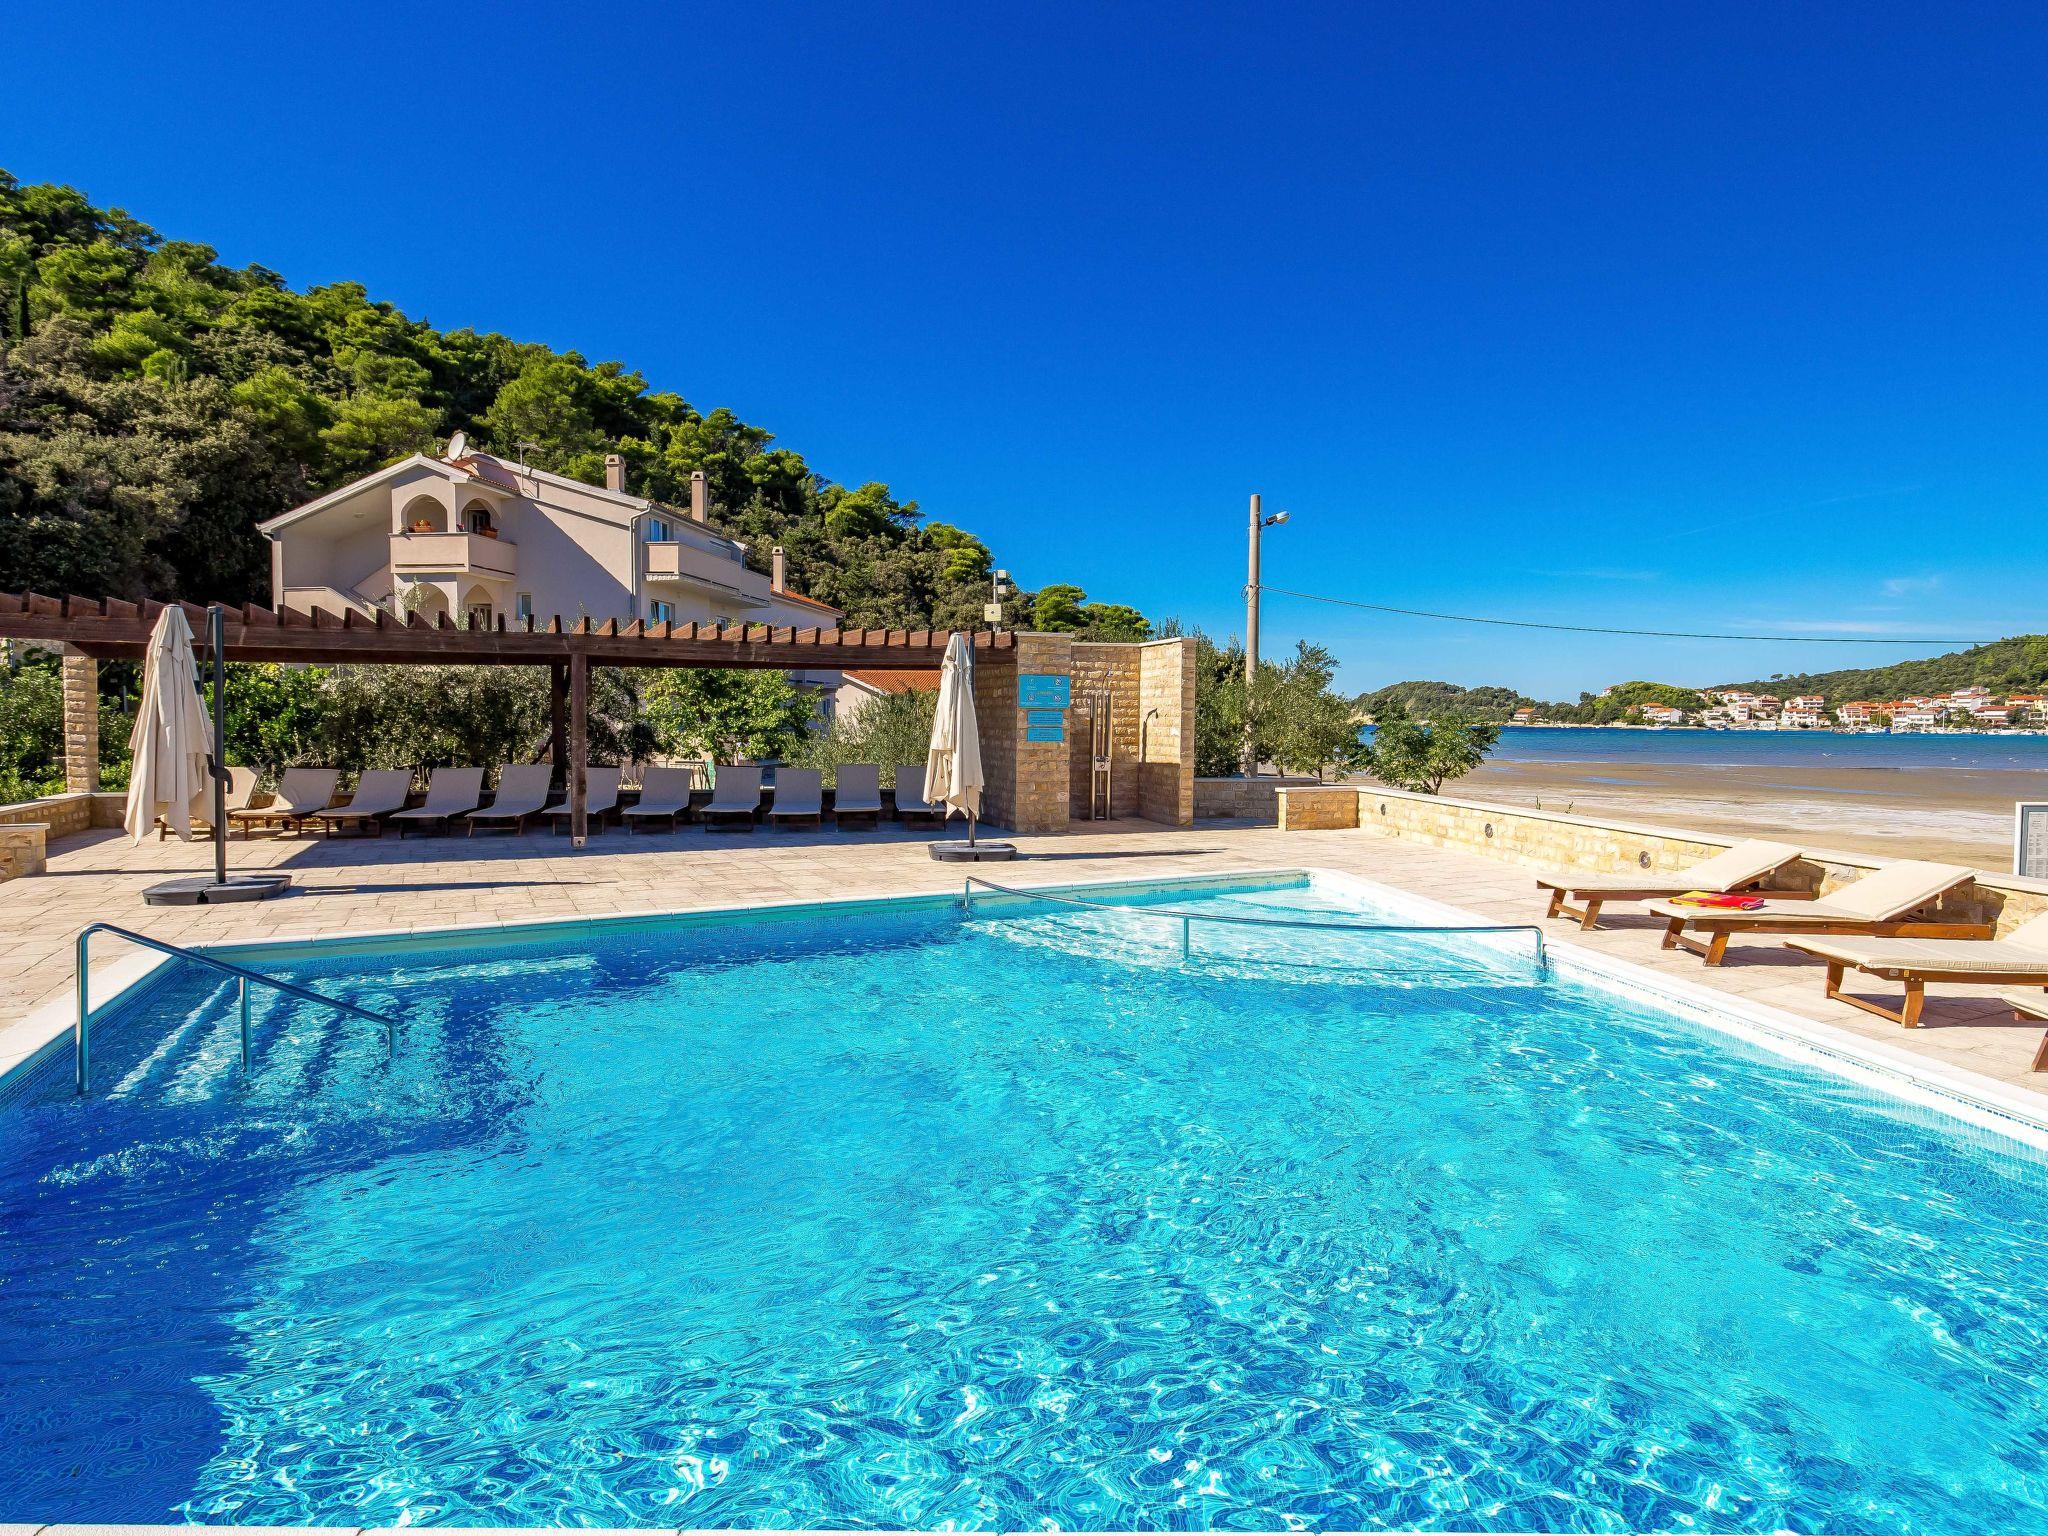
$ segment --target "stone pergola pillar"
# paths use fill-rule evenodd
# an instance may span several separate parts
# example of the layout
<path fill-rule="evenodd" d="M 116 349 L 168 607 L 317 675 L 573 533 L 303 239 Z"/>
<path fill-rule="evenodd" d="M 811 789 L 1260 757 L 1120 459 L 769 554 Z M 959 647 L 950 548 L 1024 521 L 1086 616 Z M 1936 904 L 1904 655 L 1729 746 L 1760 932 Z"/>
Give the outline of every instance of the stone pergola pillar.
<path fill-rule="evenodd" d="M 94 792 L 100 788 L 98 694 L 98 660 L 66 650 L 61 659 L 65 780 L 67 792 Z"/>

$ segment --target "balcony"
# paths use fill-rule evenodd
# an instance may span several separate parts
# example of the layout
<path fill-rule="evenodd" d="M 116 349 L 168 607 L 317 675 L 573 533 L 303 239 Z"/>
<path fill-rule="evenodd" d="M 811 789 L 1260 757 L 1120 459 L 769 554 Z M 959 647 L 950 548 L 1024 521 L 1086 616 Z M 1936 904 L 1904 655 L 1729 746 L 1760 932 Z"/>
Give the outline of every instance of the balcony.
<path fill-rule="evenodd" d="M 765 608 L 771 601 L 769 578 L 737 561 L 680 541 L 650 541 L 642 545 L 642 572 L 644 583 L 654 587 L 677 587 L 694 590 L 715 601 L 741 609 Z"/>
<path fill-rule="evenodd" d="M 442 574 L 473 575 L 489 579 L 510 580 L 517 575 L 517 546 L 505 539 L 471 532 L 422 532 L 394 535 L 391 539 L 391 567 L 394 575 L 419 576 Z"/>

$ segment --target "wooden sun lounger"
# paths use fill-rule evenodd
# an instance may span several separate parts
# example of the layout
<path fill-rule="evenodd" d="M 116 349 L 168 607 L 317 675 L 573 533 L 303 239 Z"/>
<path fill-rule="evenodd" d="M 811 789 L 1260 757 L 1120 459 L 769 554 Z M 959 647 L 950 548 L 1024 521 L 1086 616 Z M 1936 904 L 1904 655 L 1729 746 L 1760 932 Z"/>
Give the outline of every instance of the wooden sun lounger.
<path fill-rule="evenodd" d="M 487 827 L 502 826 L 516 834 L 523 831 L 527 819 L 540 813 L 548 801 L 553 769 L 551 764 L 508 764 L 501 769 L 493 804 L 465 813 L 469 833 L 472 837 L 480 824 Z"/>
<path fill-rule="evenodd" d="M 1906 937 L 1858 939 L 1787 939 L 1786 947 L 1822 959 L 1827 964 L 1826 996 L 1913 1029 L 1919 1025 L 1928 982 L 1997 985 L 2031 985 L 2048 988 L 2048 913 L 2025 922 L 2003 939 L 1966 940 Z M 1846 973 L 1851 970 L 1903 984 L 1904 996 L 1900 1007 L 1894 1010 L 1870 999 L 1851 995 L 1842 989 Z"/>
<path fill-rule="evenodd" d="M 897 766 L 894 795 L 895 814 L 900 821 L 912 818 L 930 819 L 943 822 L 946 815 L 946 807 L 931 803 L 924 798 L 925 767 L 922 763 Z"/>
<path fill-rule="evenodd" d="M 320 823 L 330 838 L 339 828 L 351 826 L 381 836 L 384 820 L 406 807 L 414 775 L 411 769 L 365 770 L 359 777 L 349 801 L 345 805 L 328 807 L 314 813 L 313 819 Z"/>
<path fill-rule="evenodd" d="M 587 766 L 585 770 L 585 801 L 586 823 L 590 830 L 601 833 L 605 817 L 618 809 L 622 770 L 617 766 Z M 573 813 L 566 792 L 564 798 L 544 807 L 540 814 L 550 818 L 557 833 Z"/>
<path fill-rule="evenodd" d="M 2015 1017 L 2022 1020 L 2048 1021 L 2048 997 L 2038 997 L 2017 993 L 2003 993 L 2000 998 L 2014 1009 Z M 2031 1070 L 2037 1072 L 2048 1071 L 2048 1031 L 2044 1033 L 2031 1064 Z"/>
<path fill-rule="evenodd" d="M 639 801 L 622 812 L 621 819 L 630 834 L 634 826 L 642 821 L 666 818 L 672 832 L 689 813 L 695 780 L 695 768 L 681 766 L 658 766 L 644 769 Z"/>
<path fill-rule="evenodd" d="M 1547 918 L 1576 918 L 1582 930 L 1595 930 L 1601 906 L 1608 902 L 1644 902 L 1670 898 L 1693 892 L 1730 893 L 1756 890 L 1803 857 L 1801 850 L 1788 844 L 1757 840 L 1739 843 L 1710 858 L 1671 875 L 1626 877 L 1543 876 L 1535 881 L 1539 889 L 1551 892 Z M 1795 900 L 1806 893 L 1795 891 L 1769 891 L 1771 897 Z"/>
<path fill-rule="evenodd" d="M 476 767 L 444 767 L 432 770 L 424 805 L 395 813 L 388 819 L 398 827 L 402 840 L 408 827 L 422 828 L 438 825 L 444 830 L 452 819 L 477 808 L 481 802 L 484 770 Z"/>
<path fill-rule="evenodd" d="M 1732 936 L 1761 934 L 1814 936 L 1843 935 L 1953 939 L 1989 939 L 1991 924 L 1939 922 L 1920 916 L 1944 896 L 1973 883 L 1970 870 L 1920 861 L 1900 861 L 1818 898 L 1799 901 L 1770 898 L 1760 910 L 1736 911 L 1691 908 L 1664 901 L 1651 902 L 1649 910 L 1666 921 L 1663 948 L 1681 948 L 1702 956 L 1708 965 L 1720 965 Z M 1688 938 L 1688 929 L 1704 934 L 1704 939 Z"/>
<path fill-rule="evenodd" d="M 231 766 L 228 770 L 230 780 L 225 799 L 225 812 L 231 820 L 239 812 L 249 808 L 256 792 L 258 774 L 255 768 Z M 212 833 L 213 798 L 210 786 L 194 800 L 189 818 L 192 830 Z M 155 823 L 160 842 L 167 838 L 170 827 L 165 818 L 159 816 Z"/>
<path fill-rule="evenodd" d="M 714 796 L 711 802 L 700 809 L 699 814 L 708 830 L 723 827 L 752 831 L 763 799 L 762 770 L 759 765 L 720 765 L 715 768 Z"/>
<path fill-rule="evenodd" d="M 834 811 L 835 823 L 843 827 L 849 817 L 866 820 L 870 825 L 878 825 L 882 809 L 879 782 L 879 766 L 870 764 L 842 764 L 837 767 L 835 775 Z"/>
<path fill-rule="evenodd" d="M 339 778 L 339 770 L 330 768 L 294 768 L 285 770 L 275 799 L 268 806 L 247 808 L 230 813 L 230 826 L 241 826 L 246 840 L 255 826 L 273 826 L 296 830 L 332 800 Z"/>
<path fill-rule="evenodd" d="M 774 801 L 768 814 L 771 824 L 782 827 L 806 820 L 815 826 L 822 826 L 822 772 L 815 769 L 783 767 L 777 770 Z M 710 809 L 718 808 L 715 799 Z"/>

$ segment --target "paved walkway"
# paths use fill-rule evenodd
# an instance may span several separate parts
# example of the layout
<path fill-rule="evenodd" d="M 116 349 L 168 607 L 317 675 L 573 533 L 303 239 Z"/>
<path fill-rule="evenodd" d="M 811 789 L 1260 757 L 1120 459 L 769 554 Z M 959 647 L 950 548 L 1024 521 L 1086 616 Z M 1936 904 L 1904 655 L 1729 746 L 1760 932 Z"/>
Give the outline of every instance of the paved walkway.
<path fill-rule="evenodd" d="M 406 839 L 262 838 L 231 843 L 231 868 L 289 870 L 296 889 L 280 901 L 218 908 L 150 908 L 141 903 L 141 888 L 168 875 L 210 869 L 210 846 L 151 841 L 134 848 L 120 833 L 96 833 L 56 845 L 46 875 L 0 885 L 0 1029 L 70 984 L 73 939 L 84 924 L 101 918 L 180 944 L 725 905 L 766 900 L 840 898 L 958 889 L 963 870 L 927 858 L 926 835 L 884 826 L 879 832 L 708 833 L 698 827 L 629 837 L 614 829 L 574 852 L 565 838 L 542 833 Z M 1542 911 L 1528 871 L 1506 863 L 1353 831 L 1291 833 L 1224 822 L 1179 831 L 1143 823 L 1078 823 L 1066 834 L 1016 838 L 1028 858 L 1000 876 L 1020 884 L 1305 866 L 1340 870 L 1462 907 L 1490 921 L 1530 922 Z M 1622 908 L 1607 931 L 1583 935 L 1570 923 L 1548 925 L 1554 936 L 2038 1092 L 2048 1092 L 2048 1075 L 2028 1071 L 2043 1027 L 2020 1024 L 1983 989 L 1943 987 L 1931 995 L 1923 1027 L 1912 1032 L 1824 998 L 1820 966 L 1765 941 L 1737 942 L 1719 970 L 1658 947 L 1655 921 Z M 106 961 L 119 958 L 119 941 L 103 940 Z"/>

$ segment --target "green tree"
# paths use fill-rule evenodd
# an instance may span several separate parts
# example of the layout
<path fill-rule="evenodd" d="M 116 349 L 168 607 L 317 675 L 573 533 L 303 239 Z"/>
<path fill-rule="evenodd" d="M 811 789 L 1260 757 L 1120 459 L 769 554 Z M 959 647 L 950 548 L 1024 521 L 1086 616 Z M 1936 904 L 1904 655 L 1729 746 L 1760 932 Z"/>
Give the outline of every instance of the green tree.
<path fill-rule="evenodd" d="M 1470 773 L 1481 764 L 1498 739 L 1498 726 L 1452 717 L 1439 718 L 1428 723 L 1418 722 L 1397 704 L 1376 718 L 1372 740 L 1363 753 L 1363 765 L 1375 778 L 1394 787 L 1432 795 L 1439 793 L 1444 783 Z"/>
<path fill-rule="evenodd" d="M 1088 621 L 1083 606 L 1086 594 L 1082 588 L 1071 584 L 1054 583 L 1037 590 L 1032 603 L 1032 628 L 1045 632 L 1072 632 L 1084 629 Z"/>
<path fill-rule="evenodd" d="M 721 762 L 783 758 L 799 745 L 813 720 L 816 701 L 781 672 L 741 669 L 679 669 L 656 672 L 642 689 L 642 707 L 658 752 Z"/>
<path fill-rule="evenodd" d="M 897 766 L 924 761 L 928 753 L 937 698 L 936 689 L 915 689 L 871 699 L 849 716 L 835 717 L 824 730 L 809 732 L 789 750 L 788 760 L 799 766 L 820 768 L 829 776 L 841 763 L 872 764 L 880 767 L 883 785 L 892 784 Z"/>

